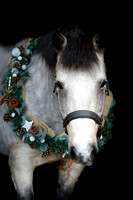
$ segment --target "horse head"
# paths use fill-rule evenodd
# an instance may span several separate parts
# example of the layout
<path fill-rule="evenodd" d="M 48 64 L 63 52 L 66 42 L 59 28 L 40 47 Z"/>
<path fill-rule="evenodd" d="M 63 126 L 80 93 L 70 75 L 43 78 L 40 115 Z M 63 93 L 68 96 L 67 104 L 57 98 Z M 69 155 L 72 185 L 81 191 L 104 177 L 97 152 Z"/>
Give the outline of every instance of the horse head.
<path fill-rule="evenodd" d="M 105 70 L 104 57 L 103 49 L 99 49 L 98 42 L 98 37 L 94 36 L 91 41 L 87 37 L 84 33 L 77 28 L 76 30 L 69 30 L 69 33 L 63 32 L 57 32 L 54 34 L 52 42 L 55 50 L 57 53 L 57 57 L 55 83 L 56 93 L 57 93 L 60 111 L 63 118 L 65 120 L 64 125 L 66 129 L 69 136 L 68 146 L 69 152 L 70 157 L 76 162 L 91 165 L 95 154 L 98 152 L 97 141 L 97 133 L 104 108 L 105 98 L 105 86 L 107 79 Z"/>

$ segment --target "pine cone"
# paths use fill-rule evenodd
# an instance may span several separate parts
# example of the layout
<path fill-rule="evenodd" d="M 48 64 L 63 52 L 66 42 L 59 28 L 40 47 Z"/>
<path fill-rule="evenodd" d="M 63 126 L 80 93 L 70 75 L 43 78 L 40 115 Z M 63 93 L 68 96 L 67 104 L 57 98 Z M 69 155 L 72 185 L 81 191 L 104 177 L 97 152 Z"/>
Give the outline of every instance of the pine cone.
<path fill-rule="evenodd" d="M 18 47 L 21 52 L 24 51 L 25 51 L 26 47 L 26 45 L 24 44 L 20 44 L 22 45 L 18 45 L 20 46 Z"/>
<path fill-rule="evenodd" d="M 33 141 L 31 144 L 28 145 L 33 149 L 35 148 L 34 143 Z"/>
<path fill-rule="evenodd" d="M 115 114 L 114 113 L 110 113 L 111 120 L 114 121 L 115 119 Z"/>
<path fill-rule="evenodd" d="M 18 128 L 17 131 L 21 137 L 22 136 L 25 134 L 25 131 L 20 128 Z"/>
<path fill-rule="evenodd" d="M 52 154 L 53 152 L 52 148 L 50 146 L 47 151 L 43 152 L 42 153 L 42 157 L 46 157 Z"/>
<path fill-rule="evenodd" d="M 16 69 L 20 68 L 20 63 L 17 61 L 16 60 L 13 64 L 13 68 L 17 68 Z"/>
<path fill-rule="evenodd" d="M 57 153 L 61 155 L 62 154 L 65 152 L 63 150 L 60 146 L 57 150 Z"/>
<path fill-rule="evenodd" d="M 47 157 L 47 151 L 43 152 L 42 153 L 42 157 Z"/>
<path fill-rule="evenodd" d="M 8 103 L 11 109 L 12 108 L 13 109 L 18 107 L 19 103 L 20 102 L 16 99 L 12 99 L 8 101 Z"/>
<path fill-rule="evenodd" d="M 11 121 L 11 114 L 9 113 L 5 113 L 3 116 L 4 121 L 7 122 Z"/>
<path fill-rule="evenodd" d="M 30 128 L 30 132 L 33 134 L 36 134 L 38 131 L 38 127 L 34 125 L 33 124 Z"/>
<path fill-rule="evenodd" d="M 6 99 L 6 103 L 8 103 L 11 99 L 12 97 L 8 95 Z"/>
<path fill-rule="evenodd" d="M 19 81 L 19 77 L 12 77 L 12 83 L 15 84 Z"/>
<path fill-rule="evenodd" d="M 48 149 L 48 153 L 50 156 L 53 152 L 53 150 L 50 146 Z"/>

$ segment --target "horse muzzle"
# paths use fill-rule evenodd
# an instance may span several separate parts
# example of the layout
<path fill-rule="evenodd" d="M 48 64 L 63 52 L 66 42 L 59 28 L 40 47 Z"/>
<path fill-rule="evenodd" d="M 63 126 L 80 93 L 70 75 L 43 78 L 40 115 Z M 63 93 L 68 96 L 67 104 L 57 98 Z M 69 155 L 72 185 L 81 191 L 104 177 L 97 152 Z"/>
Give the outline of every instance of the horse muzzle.
<path fill-rule="evenodd" d="M 94 146 L 96 145 L 90 144 L 89 143 L 87 150 L 82 152 L 82 153 L 78 151 L 78 147 L 72 146 L 71 145 L 69 156 L 70 154 L 70 158 L 74 161 L 80 164 L 84 164 L 88 165 L 88 166 L 92 164 L 94 159 L 98 153 L 98 151 L 97 147 Z"/>

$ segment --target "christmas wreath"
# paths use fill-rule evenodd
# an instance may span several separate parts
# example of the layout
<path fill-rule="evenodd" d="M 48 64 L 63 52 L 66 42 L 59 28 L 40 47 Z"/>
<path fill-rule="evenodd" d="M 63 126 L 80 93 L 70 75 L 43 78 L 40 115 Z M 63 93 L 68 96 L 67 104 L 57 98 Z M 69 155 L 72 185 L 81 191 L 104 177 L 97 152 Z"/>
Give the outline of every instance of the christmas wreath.
<path fill-rule="evenodd" d="M 21 41 L 13 48 L 11 56 L 8 65 L 8 72 L 6 76 L 2 82 L 4 84 L 4 88 L 2 92 L 3 97 L 0 101 L 1 106 L 5 101 L 7 105 L 7 112 L 3 116 L 4 122 L 10 122 L 17 137 L 22 141 L 28 144 L 32 148 L 37 149 L 42 152 L 42 157 L 45 157 L 54 153 L 64 158 L 68 153 L 68 137 L 66 134 L 60 135 L 55 136 L 55 134 L 51 135 L 50 133 L 45 131 L 42 127 L 37 126 L 29 117 L 25 115 L 26 106 L 23 100 L 23 87 L 25 82 L 29 77 L 27 69 L 28 64 L 29 64 L 38 39 L 32 39 L 28 38 Z M 108 107 L 107 118 L 108 124 L 104 123 L 98 132 L 98 146 L 101 151 L 106 143 L 112 136 L 113 119 L 114 117 L 113 112 L 113 108 L 115 104 L 113 96 Z M 47 128 L 48 130 L 51 128 Z"/>

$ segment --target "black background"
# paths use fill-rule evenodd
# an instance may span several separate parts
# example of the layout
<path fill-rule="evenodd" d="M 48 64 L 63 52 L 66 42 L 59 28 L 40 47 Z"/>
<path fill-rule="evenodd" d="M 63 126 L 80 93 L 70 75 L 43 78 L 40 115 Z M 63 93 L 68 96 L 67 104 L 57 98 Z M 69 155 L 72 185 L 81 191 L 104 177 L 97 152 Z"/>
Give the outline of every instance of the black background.
<path fill-rule="evenodd" d="M 121 131 L 120 128 L 120 117 L 122 114 L 120 96 L 121 96 L 121 92 L 120 88 L 122 81 L 120 74 L 121 67 L 120 63 L 121 57 L 123 51 L 121 47 L 125 45 L 125 39 L 121 40 L 122 33 L 126 29 L 128 32 L 127 23 L 125 16 L 125 12 L 128 12 L 124 4 L 124 10 L 122 5 L 116 4 L 112 1 L 107 1 L 103 3 L 93 1 L 93 3 L 80 1 L 76 2 L 65 2 L 65 1 L 53 3 L 52 1 L 39 3 L 34 2 L 27 4 L 29 3 L 22 1 L 24 2 L 17 2 L 13 4 L 8 2 L 1 6 L 0 21 L 0 42 L 6 45 L 10 44 L 14 44 L 21 39 L 27 37 L 37 37 L 46 33 L 54 27 L 63 23 L 75 23 L 89 33 L 93 34 L 101 32 L 105 37 L 105 60 L 110 87 L 114 95 L 116 102 L 116 106 L 115 111 L 116 115 L 116 119 L 114 123 L 113 138 L 108 144 L 103 152 L 99 154 L 93 166 L 85 168 L 79 179 L 78 183 L 76 184 L 74 192 L 71 199 L 80 199 L 99 198 L 103 199 L 114 198 L 114 195 L 119 194 L 121 189 L 120 184 L 122 177 L 120 171 L 120 158 L 121 152 L 116 141 Z M 34 175 L 34 188 L 36 199 L 55 199 L 55 189 L 57 185 L 57 178 L 56 163 L 54 164 L 41 166 L 36 169 Z M 10 172 L 8 164 L 8 158 L 1 155 L 0 158 L 0 194 L 5 200 L 10 198 L 15 199 L 16 195 L 13 184 L 12 184 Z"/>

